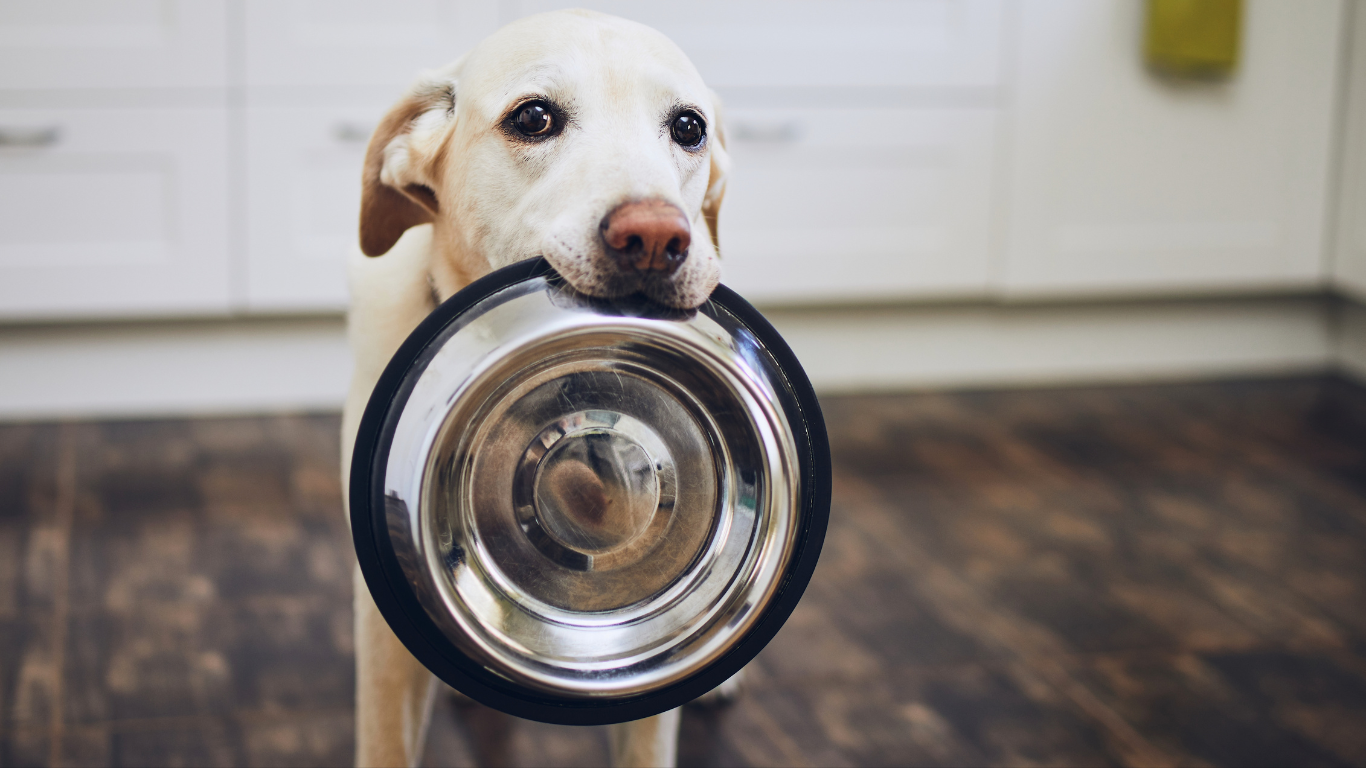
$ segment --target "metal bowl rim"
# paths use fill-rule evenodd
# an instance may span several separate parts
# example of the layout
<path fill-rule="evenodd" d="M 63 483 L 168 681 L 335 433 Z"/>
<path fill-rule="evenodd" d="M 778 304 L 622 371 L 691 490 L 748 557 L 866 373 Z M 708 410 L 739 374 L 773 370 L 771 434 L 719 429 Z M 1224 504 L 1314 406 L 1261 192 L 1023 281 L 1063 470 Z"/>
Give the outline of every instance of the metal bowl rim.
<path fill-rule="evenodd" d="M 745 665 L 772 639 L 796 606 L 814 571 L 828 523 L 831 483 L 828 440 L 817 399 L 807 377 L 789 347 L 759 312 L 727 287 L 718 285 L 709 302 L 734 318 L 758 339 L 788 386 L 777 393 L 780 405 L 788 415 L 799 450 L 798 462 L 803 480 L 798 524 L 788 567 L 764 613 L 727 653 L 697 674 L 671 686 L 626 699 L 567 699 L 553 697 L 515 685 L 460 653 L 443 635 L 405 584 L 385 526 L 384 474 L 394 426 L 411 390 L 410 372 L 421 365 L 434 341 L 471 309 L 505 289 L 536 278 L 560 279 L 543 258 L 535 258 L 502 268 L 474 282 L 433 310 L 402 344 L 377 382 L 361 421 L 352 458 L 349 493 L 352 530 L 359 568 L 382 616 L 411 653 L 439 678 L 479 702 L 517 717 L 550 723 L 574 725 L 606 724 L 639 719 L 675 708 L 719 685 Z"/>

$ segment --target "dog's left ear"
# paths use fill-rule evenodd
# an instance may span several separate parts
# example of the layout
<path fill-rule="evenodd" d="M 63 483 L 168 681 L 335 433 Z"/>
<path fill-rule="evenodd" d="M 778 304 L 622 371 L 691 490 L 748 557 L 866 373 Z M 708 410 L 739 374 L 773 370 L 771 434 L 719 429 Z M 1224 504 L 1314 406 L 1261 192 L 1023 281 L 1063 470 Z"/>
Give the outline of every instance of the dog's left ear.
<path fill-rule="evenodd" d="M 453 109 L 454 87 L 450 81 L 427 80 L 416 84 L 381 120 L 368 144 L 364 163 L 359 231 L 361 250 L 368 256 L 378 256 L 388 252 L 408 228 L 433 221 L 439 209 L 439 203 L 426 168 L 412 142 L 415 125 L 426 115 Z"/>
<path fill-rule="evenodd" d="M 726 144 L 721 99 L 712 91 L 713 116 L 709 131 L 711 139 L 708 147 L 710 162 L 708 185 L 702 203 L 702 210 L 713 244 L 720 254 L 718 236 L 718 221 L 719 209 L 724 195 L 731 162 L 725 147 Z"/>

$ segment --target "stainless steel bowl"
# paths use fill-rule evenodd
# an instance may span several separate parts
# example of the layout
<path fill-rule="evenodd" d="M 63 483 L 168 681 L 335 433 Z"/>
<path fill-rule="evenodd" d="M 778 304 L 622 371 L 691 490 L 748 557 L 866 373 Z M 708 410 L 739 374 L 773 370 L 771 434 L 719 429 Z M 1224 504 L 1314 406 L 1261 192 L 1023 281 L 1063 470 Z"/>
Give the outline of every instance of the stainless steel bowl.
<path fill-rule="evenodd" d="M 788 617 L 810 578 L 823 539 L 829 504 L 829 458 L 823 422 L 808 381 L 785 343 L 751 306 L 722 286 L 701 309 L 682 313 L 640 299 L 598 300 L 575 293 L 540 259 L 499 270 L 449 299 L 414 332 L 391 361 L 367 408 L 355 447 L 351 493 L 353 535 L 365 579 L 386 619 L 413 654 L 446 682 L 481 702 L 516 715 L 547 722 L 587 724 L 635 720 L 680 705 L 719 684 L 752 658 Z"/>

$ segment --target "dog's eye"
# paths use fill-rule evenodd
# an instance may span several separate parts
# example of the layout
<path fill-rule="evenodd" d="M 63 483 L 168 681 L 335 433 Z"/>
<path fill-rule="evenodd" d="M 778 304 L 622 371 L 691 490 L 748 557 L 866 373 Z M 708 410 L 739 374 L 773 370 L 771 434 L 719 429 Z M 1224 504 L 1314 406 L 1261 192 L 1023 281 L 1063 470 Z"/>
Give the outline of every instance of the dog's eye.
<path fill-rule="evenodd" d="M 676 116 L 671 125 L 671 134 L 674 141 L 683 147 L 692 148 L 698 146 L 705 136 L 705 124 L 700 116 L 692 112 L 683 112 Z"/>
<path fill-rule="evenodd" d="M 519 133 L 529 137 L 539 137 L 549 135 L 554 129 L 554 118 L 545 102 L 534 101 L 526 104 L 519 108 L 512 120 L 513 125 Z"/>

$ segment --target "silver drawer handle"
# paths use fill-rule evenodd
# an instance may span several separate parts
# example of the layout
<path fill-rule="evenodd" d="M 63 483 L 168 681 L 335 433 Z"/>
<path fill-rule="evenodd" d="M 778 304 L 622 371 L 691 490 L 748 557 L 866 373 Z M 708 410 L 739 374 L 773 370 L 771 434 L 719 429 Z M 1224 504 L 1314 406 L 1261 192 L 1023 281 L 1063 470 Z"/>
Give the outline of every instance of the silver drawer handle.
<path fill-rule="evenodd" d="M 27 127 L 10 126 L 8 127 L 0 127 L 0 146 L 17 147 L 37 147 L 50 146 L 56 144 L 60 137 L 60 130 L 58 126 Z"/>
<path fill-rule="evenodd" d="M 770 122 L 753 122 L 741 121 L 726 127 L 726 133 L 732 138 L 739 141 L 765 143 L 791 143 L 800 139 L 802 133 L 801 126 L 797 121 Z"/>
<path fill-rule="evenodd" d="M 337 141 L 345 143 L 367 143 L 375 127 L 351 122 L 338 122 L 333 126 L 332 135 Z"/>

